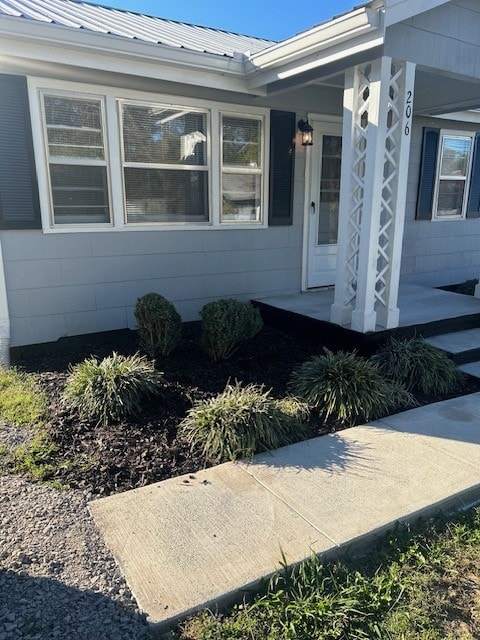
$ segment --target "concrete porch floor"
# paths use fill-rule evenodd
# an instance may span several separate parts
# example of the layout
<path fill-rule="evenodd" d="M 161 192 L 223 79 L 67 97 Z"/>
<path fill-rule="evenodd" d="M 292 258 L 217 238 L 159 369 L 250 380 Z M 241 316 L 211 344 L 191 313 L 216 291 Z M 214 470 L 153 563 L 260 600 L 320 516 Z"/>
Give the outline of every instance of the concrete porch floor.
<path fill-rule="evenodd" d="M 470 296 L 418 285 L 406 284 L 400 286 L 398 305 L 400 309 L 400 327 L 407 327 L 419 325 L 471 315 L 480 314 L 480 300 Z M 324 322 L 330 322 L 330 310 L 334 297 L 334 288 L 321 290 L 310 291 L 297 294 L 265 297 L 255 301 L 272 307 Z M 383 327 L 378 327 L 377 331 L 383 331 Z"/>

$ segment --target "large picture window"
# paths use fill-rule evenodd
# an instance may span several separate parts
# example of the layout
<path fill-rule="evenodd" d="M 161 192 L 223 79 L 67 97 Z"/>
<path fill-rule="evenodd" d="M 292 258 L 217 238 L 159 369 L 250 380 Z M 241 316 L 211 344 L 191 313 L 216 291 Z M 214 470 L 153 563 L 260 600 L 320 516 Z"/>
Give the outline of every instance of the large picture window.
<path fill-rule="evenodd" d="M 209 170 L 207 154 L 207 113 L 156 105 L 149 106 L 123 103 L 121 107 L 122 117 L 124 182 L 126 209 L 126 222 L 136 224 L 166 222 L 207 222 L 209 218 Z"/>
<path fill-rule="evenodd" d="M 49 169 L 53 223 L 57 225 L 83 224 L 102 224 L 110 222 L 110 213 L 107 164 L 104 140 L 104 112 L 102 99 L 75 97 L 43 94 L 43 105 L 46 143 Z"/>
<path fill-rule="evenodd" d="M 52 80 L 45 85 L 41 79 L 29 79 L 32 129 L 36 143 L 35 154 L 37 161 L 42 224 L 45 231 L 80 231 L 84 228 L 194 228 L 233 226 L 267 226 L 266 205 L 268 184 L 264 171 L 268 165 L 269 131 L 268 109 L 242 106 L 241 111 L 227 104 L 183 98 L 177 103 L 171 103 L 168 96 L 104 87 L 100 96 L 91 86 Z"/>

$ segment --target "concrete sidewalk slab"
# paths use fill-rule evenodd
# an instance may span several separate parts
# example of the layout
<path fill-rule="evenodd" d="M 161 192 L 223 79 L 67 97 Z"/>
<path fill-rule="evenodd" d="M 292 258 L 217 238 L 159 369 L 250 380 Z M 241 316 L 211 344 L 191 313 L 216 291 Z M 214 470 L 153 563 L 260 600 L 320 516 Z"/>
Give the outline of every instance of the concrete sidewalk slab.
<path fill-rule="evenodd" d="M 479 393 L 412 410 L 371 423 L 256 456 L 249 462 L 229 463 L 189 476 L 184 476 L 92 502 L 90 509 L 142 609 L 148 613 L 150 621 L 164 627 L 198 609 L 231 600 L 232 596 L 275 570 L 284 552 L 288 562 L 294 564 L 312 553 L 336 553 L 352 544 L 365 541 L 399 520 L 406 520 L 480 496 L 480 397 Z"/>
<path fill-rule="evenodd" d="M 174 621 L 179 615 L 183 617 L 201 604 L 207 606 L 257 584 L 259 578 L 272 572 L 277 568 L 283 551 L 289 562 L 298 562 L 314 551 L 319 553 L 331 549 L 335 544 L 283 502 L 277 499 L 234 463 L 228 463 L 193 475 L 175 478 L 90 503 L 90 510 L 123 572 L 141 608 L 148 613 L 151 622 Z"/>
<path fill-rule="evenodd" d="M 480 470 L 468 468 L 460 461 L 432 450 L 426 442 L 376 423 L 375 425 L 354 428 L 303 443 L 286 447 L 269 454 L 258 456 L 250 463 L 242 463 L 243 468 L 256 480 L 286 503 L 294 506 L 307 520 L 338 545 L 355 542 L 359 537 L 372 533 L 399 519 L 421 511 L 449 496 L 463 490 L 466 482 L 473 484 L 480 482 Z M 344 463 L 339 470 L 329 466 L 325 469 L 325 448 L 331 453 L 332 447 L 342 452 Z M 349 460 L 348 450 L 356 451 L 354 459 Z M 300 460 L 301 453 L 305 454 L 306 466 Z M 292 467 L 292 456 L 297 464 Z"/>

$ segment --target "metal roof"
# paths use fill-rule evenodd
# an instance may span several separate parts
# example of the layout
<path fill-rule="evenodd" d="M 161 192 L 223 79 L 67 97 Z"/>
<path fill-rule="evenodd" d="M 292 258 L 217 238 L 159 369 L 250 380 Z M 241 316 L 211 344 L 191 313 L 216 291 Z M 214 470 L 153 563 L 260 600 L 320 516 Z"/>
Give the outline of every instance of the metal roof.
<path fill-rule="evenodd" d="M 59 25 L 69 28 L 86 30 L 151 43 L 230 57 L 234 57 L 235 53 L 255 53 L 272 45 L 273 41 L 176 21 L 90 3 L 79 0 L 0 0 L 0 16 L 5 15 L 11 17 Z"/>

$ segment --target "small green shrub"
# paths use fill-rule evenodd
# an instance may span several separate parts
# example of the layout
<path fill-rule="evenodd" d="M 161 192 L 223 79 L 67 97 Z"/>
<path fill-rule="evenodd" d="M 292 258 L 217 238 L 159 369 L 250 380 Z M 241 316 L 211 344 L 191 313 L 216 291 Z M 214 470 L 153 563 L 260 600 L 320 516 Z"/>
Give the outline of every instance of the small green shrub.
<path fill-rule="evenodd" d="M 154 363 L 149 361 L 138 353 L 128 357 L 114 353 L 100 361 L 95 358 L 88 359 L 72 368 L 64 392 L 64 399 L 69 406 L 78 412 L 81 417 L 93 422 L 104 425 L 121 421 L 130 415 L 138 413 L 142 409 L 141 402 L 146 395 L 158 393 L 161 380 L 163 374 L 154 370 Z"/>
<path fill-rule="evenodd" d="M 221 299 L 206 304 L 199 313 L 202 319 L 202 348 L 215 360 L 230 358 L 241 343 L 254 337 L 261 329 L 263 325 L 259 310 L 254 308 L 250 302 L 243 302 L 233 299 Z"/>
<path fill-rule="evenodd" d="M 243 387 L 238 382 L 234 385 L 227 385 L 224 391 L 211 399 L 196 402 L 180 425 L 180 433 L 194 449 L 199 447 L 206 459 L 232 460 L 253 455 L 256 451 L 273 449 L 300 439 L 306 431 L 305 423 L 308 416 L 308 408 L 298 400 L 292 399 L 280 401 L 273 398 L 262 386 L 250 385 Z"/>
<path fill-rule="evenodd" d="M 45 417 L 47 410 L 47 400 L 45 394 L 39 385 L 34 375 L 28 375 L 13 368 L 7 369 L 0 368 L 0 420 L 5 422 L 23 426 L 33 426 L 40 425 Z"/>
<path fill-rule="evenodd" d="M 461 387 L 464 377 L 455 364 L 444 352 L 428 344 L 420 336 L 409 339 L 400 339 L 392 338 L 376 355 L 371 358 L 372 362 L 379 366 L 381 373 L 391 379 L 402 384 L 408 389 L 418 389 L 425 394 L 444 394 L 452 392 Z"/>
<path fill-rule="evenodd" d="M 341 351 L 335 354 L 325 349 L 325 355 L 315 357 L 301 365 L 294 373 L 289 384 L 289 391 L 317 410 L 323 419 L 351 425 L 358 421 L 379 418 L 398 408 L 414 403 L 413 397 L 401 385 L 385 379 L 376 365 L 361 357 L 357 356 L 355 352 L 350 353 Z"/>
<path fill-rule="evenodd" d="M 148 293 L 138 299 L 135 308 L 134 313 L 137 320 L 137 328 L 142 347 L 152 359 L 158 352 L 163 355 L 167 355 L 177 347 L 181 339 L 182 325 L 181 317 L 175 308 L 173 304 L 157 293 Z"/>

